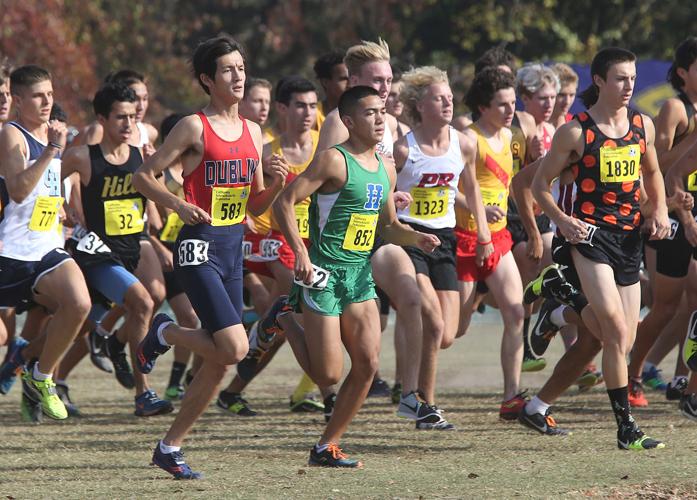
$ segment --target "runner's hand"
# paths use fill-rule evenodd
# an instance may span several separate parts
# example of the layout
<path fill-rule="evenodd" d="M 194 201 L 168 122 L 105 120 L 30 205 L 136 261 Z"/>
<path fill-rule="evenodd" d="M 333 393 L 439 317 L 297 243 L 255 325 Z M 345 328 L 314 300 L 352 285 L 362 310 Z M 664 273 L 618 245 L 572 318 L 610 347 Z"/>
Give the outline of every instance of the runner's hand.
<path fill-rule="evenodd" d="M 426 233 L 416 232 L 416 239 L 417 237 L 416 246 L 426 253 L 432 253 L 436 247 L 440 246 L 441 242 L 435 235 Z"/>
<path fill-rule="evenodd" d="M 504 218 L 506 214 L 500 207 L 492 205 L 485 206 L 485 211 L 488 223 L 494 223 L 498 222 Z"/>
<path fill-rule="evenodd" d="M 494 252 L 494 247 L 492 242 L 487 243 L 489 244 L 483 245 L 477 243 L 475 253 L 475 263 L 477 267 L 482 267 L 487 260 Z"/>
<path fill-rule="evenodd" d="M 64 123 L 57 120 L 52 120 L 48 122 L 48 142 L 56 144 L 61 147 L 61 150 L 65 148 L 67 137 L 68 131 L 66 126 Z"/>
<path fill-rule="evenodd" d="M 693 222 L 685 226 L 683 226 L 685 237 L 689 244 L 693 247 L 697 247 L 697 222 Z"/>
<path fill-rule="evenodd" d="M 565 216 L 558 225 L 558 227 L 563 237 L 569 242 L 573 244 L 576 244 L 584 240 L 588 234 L 588 229 L 585 223 L 573 217 Z"/>
<path fill-rule="evenodd" d="M 312 264 L 306 251 L 296 255 L 294 273 L 296 280 L 303 281 L 307 285 L 312 284 L 313 276 L 313 271 Z"/>
<path fill-rule="evenodd" d="M 661 210 L 661 212 L 652 214 L 646 218 L 643 228 L 649 235 L 649 240 L 661 240 L 670 234 L 670 225 L 667 214 Z"/>
<path fill-rule="evenodd" d="M 538 261 L 542 259 L 543 253 L 543 241 L 539 232 L 540 231 L 535 231 L 528 235 L 527 248 L 527 255 L 531 260 Z"/>
<path fill-rule="evenodd" d="M 143 159 L 144 161 L 146 160 L 154 154 L 156 150 L 155 149 L 153 145 L 149 143 L 146 143 L 142 148 Z"/>
<path fill-rule="evenodd" d="M 183 222 L 188 225 L 195 225 L 201 223 L 211 224 L 211 218 L 209 214 L 201 208 L 183 201 L 176 211 Z"/>
<path fill-rule="evenodd" d="M 280 185 L 281 188 L 285 186 L 286 179 L 289 169 L 289 165 L 286 159 L 278 154 L 275 154 L 271 156 L 269 163 L 266 167 L 265 175 L 266 174 L 273 179 L 272 185 Z"/>
<path fill-rule="evenodd" d="M 533 161 L 539 158 L 544 155 L 544 142 L 542 137 L 539 133 L 532 138 L 530 145 L 531 149 L 530 154 L 531 158 Z"/>
<path fill-rule="evenodd" d="M 402 210 L 407 208 L 413 201 L 412 197 L 408 192 L 395 191 L 393 194 L 393 198 L 395 206 L 398 210 Z"/>

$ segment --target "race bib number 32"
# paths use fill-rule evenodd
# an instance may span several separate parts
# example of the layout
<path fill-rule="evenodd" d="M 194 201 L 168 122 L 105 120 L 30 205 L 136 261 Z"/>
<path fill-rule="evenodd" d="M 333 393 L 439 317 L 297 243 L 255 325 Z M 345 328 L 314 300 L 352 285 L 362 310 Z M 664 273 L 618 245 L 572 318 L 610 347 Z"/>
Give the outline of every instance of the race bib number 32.
<path fill-rule="evenodd" d="M 633 144 L 631 145 L 616 147 L 608 147 L 604 146 L 600 148 L 600 178 L 603 183 L 623 182 L 638 181 L 640 174 L 640 160 L 641 158 L 639 145 Z"/>
<path fill-rule="evenodd" d="M 446 187 L 413 187 L 411 190 L 413 201 L 410 205 L 410 216 L 421 219 L 433 219 L 442 217 L 447 214 L 449 203 L 449 189 Z"/>
<path fill-rule="evenodd" d="M 62 197 L 47 196 L 38 196 L 35 201 L 29 224 L 29 229 L 33 231 L 44 232 L 52 230 L 56 225 L 58 221 L 58 215 L 64 200 Z"/>
<path fill-rule="evenodd" d="M 178 266 L 193 266 L 200 265 L 208 261 L 208 254 L 209 242 L 195 239 L 188 239 L 180 241 L 177 250 Z"/>
<path fill-rule="evenodd" d="M 249 195 L 249 187 L 213 187 L 212 192 L 211 213 L 213 226 L 227 226 L 240 223 L 244 220 L 246 213 L 246 206 Z"/>
<path fill-rule="evenodd" d="M 135 234 L 143 231 L 144 227 L 142 198 L 134 198 L 133 199 L 113 200 L 108 200 L 104 201 L 104 208 L 105 228 L 107 236 L 119 236 Z"/>
<path fill-rule="evenodd" d="M 373 247 L 378 217 L 378 214 L 357 214 L 352 214 L 348 225 L 343 243 L 344 250 L 363 251 L 370 251 Z"/>

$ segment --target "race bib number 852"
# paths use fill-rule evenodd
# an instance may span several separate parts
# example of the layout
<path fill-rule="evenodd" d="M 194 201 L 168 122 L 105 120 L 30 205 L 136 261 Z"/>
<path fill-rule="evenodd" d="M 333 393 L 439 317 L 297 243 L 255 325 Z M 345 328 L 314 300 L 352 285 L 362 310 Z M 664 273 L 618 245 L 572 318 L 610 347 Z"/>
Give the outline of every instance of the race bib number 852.
<path fill-rule="evenodd" d="M 363 251 L 369 252 L 373 247 L 378 217 L 378 214 L 357 214 L 352 214 L 348 225 L 343 243 L 344 250 Z"/>
<path fill-rule="evenodd" d="M 208 254 L 209 242 L 195 239 L 187 239 L 180 242 L 177 250 L 178 264 L 180 266 L 191 266 L 200 265 L 208 261 Z"/>

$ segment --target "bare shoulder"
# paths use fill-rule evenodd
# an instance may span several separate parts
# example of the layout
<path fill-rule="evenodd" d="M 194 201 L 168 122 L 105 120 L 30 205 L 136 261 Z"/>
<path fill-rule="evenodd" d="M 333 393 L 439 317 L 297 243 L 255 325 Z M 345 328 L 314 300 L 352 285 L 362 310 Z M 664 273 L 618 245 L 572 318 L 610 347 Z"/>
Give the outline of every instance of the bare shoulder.
<path fill-rule="evenodd" d="M 261 140 L 262 136 L 262 132 L 261 127 L 257 123 L 247 119 L 245 119 L 248 129 L 253 138 L 258 138 Z"/>
<path fill-rule="evenodd" d="M 466 115 L 462 115 L 454 118 L 452 122 L 452 126 L 459 131 L 462 132 L 473 123 L 470 113 Z"/>
<path fill-rule="evenodd" d="M 149 123 L 144 123 L 144 127 L 145 126 L 147 131 L 150 144 L 156 145 L 154 144 L 156 144 L 159 133 L 156 127 Z"/>
<path fill-rule="evenodd" d="M 524 111 L 516 111 L 516 115 L 524 134 L 528 137 L 534 135 L 536 130 L 536 125 L 534 117 L 530 114 Z"/>

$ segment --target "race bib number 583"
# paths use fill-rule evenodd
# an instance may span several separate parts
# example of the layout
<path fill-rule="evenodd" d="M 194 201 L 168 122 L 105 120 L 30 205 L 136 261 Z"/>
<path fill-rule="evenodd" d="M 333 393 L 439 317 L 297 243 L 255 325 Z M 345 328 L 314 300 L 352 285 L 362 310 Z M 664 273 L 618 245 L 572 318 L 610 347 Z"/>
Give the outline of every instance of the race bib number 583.
<path fill-rule="evenodd" d="M 187 239 L 180 242 L 177 250 L 178 266 L 193 266 L 200 265 L 208 261 L 208 254 L 209 242 L 195 239 Z"/>
<path fill-rule="evenodd" d="M 246 206 L 249 195 L 249 187 L 213 187 L 212 192 L 211 213 L 213 226 L 227 226 L 237 224 L 242 222 L 246 214 Z"/>

